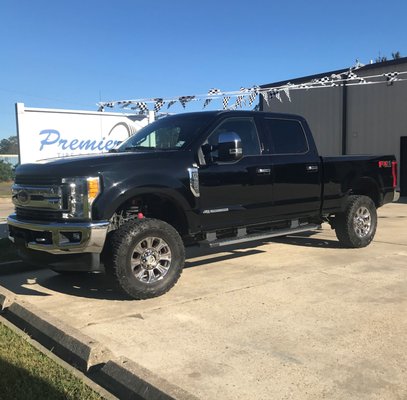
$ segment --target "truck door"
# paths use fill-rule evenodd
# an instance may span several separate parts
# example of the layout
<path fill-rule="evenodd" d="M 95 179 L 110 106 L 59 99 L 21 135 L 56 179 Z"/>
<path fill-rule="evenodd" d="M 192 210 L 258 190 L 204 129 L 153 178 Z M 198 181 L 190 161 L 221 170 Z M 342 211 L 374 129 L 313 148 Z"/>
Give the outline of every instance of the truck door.
<path fill-rule="evenodd" d="M 321 202 L 321 163 L 312 137 L 305 122 L 297 119 L 270 117 L 263 117 L 266 147 L 264 153 L 269 155 L 272 172 L 273 214 L 274 218 L 285 217 L 294 217 L 318 215 L 320 210 Z"/>
<path fill-rule="evenodd" d="M 199 209 L 202 228 L 207 230 L 225 227 L 244 225 L 249 222 L 253 223 L 262 222 L 270 212 L 272 197 L 272 182 L 271 171 L 265 162 L 259 137 L 254 119 L 250 117 L 234 117 L 224 119 L 210 134 L 204 145 L 213 147 L 213 151 L 206 154 L 206 165 L 199 167 L 200 197 L 200 205 Z M 243 154 L 241 160 L 230 162 L 219 162 L 216 148 L 218 135 L 223 132 L 234 132 L 241 138 Z"/>

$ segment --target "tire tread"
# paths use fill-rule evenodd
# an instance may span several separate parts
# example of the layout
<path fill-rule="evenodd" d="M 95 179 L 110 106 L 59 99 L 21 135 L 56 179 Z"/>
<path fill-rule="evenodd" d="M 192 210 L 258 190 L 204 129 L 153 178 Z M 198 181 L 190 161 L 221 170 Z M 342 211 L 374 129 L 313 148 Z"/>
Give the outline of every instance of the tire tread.
<path fill-rule="evenodd" d="M 339 241 L 344 247 L 351 248 L 358 248 L 365 247 L 370 244 L 374 237 L 377 225 L 377 218 L 375 205 L 370 197 L 359 195 L 350 195 L 344 212 L 339 214 L 336 217 L 335 232 Z M 355 236 L 352 226 L 353 226 L 353 211 L 358 205 L 358 203 L 364 204 L 370 208 L 372 221 L 375 225 L 370 236 L 363 238 L 359 238 Z"/>
<path fill-rule="evenodd" d="M 138 300 L 142 300 L 163 295 L 171 289 L 178 281 L 182 273 L 185 256 L 185 252 L 182 240 L 177 231 L 170 225 L 163 221 L 155 219 L 145 218 L 141 220 L 130 221 L 124 224 L 110 235 L 108 247 L 106 253 L 105 269 L 107 274 L 112 278 L 116 286 L 128 295 Z M 153 229 L 163 231 L 168 235 L 173 237 L 181 254 L 181 259 L 176 269 L 175 274 L 169 284 L 163 286 L 146 290 L 132 286 L 122 275 L 122 269 L 121 264 L 127 257 L 128 246 L 134 236 L 139 234 L 147 229 Z"/>

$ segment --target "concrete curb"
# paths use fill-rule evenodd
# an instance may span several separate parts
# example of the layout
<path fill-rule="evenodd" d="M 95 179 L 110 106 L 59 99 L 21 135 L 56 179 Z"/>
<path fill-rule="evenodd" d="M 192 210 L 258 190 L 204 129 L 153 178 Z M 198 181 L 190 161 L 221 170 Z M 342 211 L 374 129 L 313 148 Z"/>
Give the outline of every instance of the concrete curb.
<path fill-rule="evenodd" d="M 2 311 L 11 306 L 13 303 L 15 299 L 15 294 L 4 288 L 5 287 L 0 286 L 0 311 Z"/>
<path fill-rule="evenodd" d="M 119 398 L 154 400 L 199 400 L 195 396 L 161 378 L 142 366 L 124 357 L 114 358 L 110 350 L 88 336 L 73 328 L 35 306 L 28 304 L 22 300 L 17 300 L 16 294 L 0 286 L 0 310 L 6 319 L 63 360 L 83 372 L 98 384 Z"/>
<path fill-rule="evenodd" d="M 174 399 L 183 400 L 198 400 L 197 397 L 159 377 L 143 367 L 125 357 L 121 357 L 118 359 L 108 361 L 101 370 L 97 371 L 94 377 L 97 382 L 103 382 L 103 386 L 114 393 L 120 398 L 154 400 L 170 400 Z"/>
<path fill-rule="evenodd" d="M 83 334 L 34 306 L 26 304 L 22 301 L 18 303 L 14 302 L 6 309 L 6 318 L 18 327 L 27 332 L 36 340 L 51 350 L 58 356 L 82 371 L 86 372 L 93 367 L 107 362 L 112 356 L 111 352 L 93 339 Z"/>

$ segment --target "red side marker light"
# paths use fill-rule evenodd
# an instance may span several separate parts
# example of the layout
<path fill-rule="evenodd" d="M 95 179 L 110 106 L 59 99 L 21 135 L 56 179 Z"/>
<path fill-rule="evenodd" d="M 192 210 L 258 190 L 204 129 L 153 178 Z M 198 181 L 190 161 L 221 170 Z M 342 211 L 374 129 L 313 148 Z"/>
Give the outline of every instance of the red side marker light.
<path fill-rule="evenodd" d="M 396 188 L 397 184 L 397 161 L 392 161 L 392 170 L 393 184 L 393 188 Z"/>

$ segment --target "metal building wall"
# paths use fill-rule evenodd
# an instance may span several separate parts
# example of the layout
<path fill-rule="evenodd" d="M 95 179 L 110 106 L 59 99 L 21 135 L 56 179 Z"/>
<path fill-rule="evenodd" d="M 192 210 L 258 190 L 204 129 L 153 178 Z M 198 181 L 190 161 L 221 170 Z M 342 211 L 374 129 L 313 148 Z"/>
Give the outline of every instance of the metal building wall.
<path fill-rule="evenodd" d="M 407 82 L 396 81 L 391 86 L 384 83 L 370 85 L 347 85 L 346 108 L 346 154 L 394 154 L 399 162 L 399 177 L 403 176 L 403 181 L 407 182 L 407 160 L 404 160 L 404 166 L 400 165 L 400 137 L 407 137 Z M 294 113 L 304 116 L 307 120 L 313 132 L 319 151 L 321 155 L 340 155 L 342 151 L 342 108 L 343 92 L 342 87 L 327 87 L 322 89 L 300 90 L 294 90 L 290 91 L 291 102 L 282 94 L 283 103 L 273 98 L 269 106 L 262 100 L 264 111 L 285 112 Z M 407 72 L 407 57 L 399 60 L 369 65 L 355 71 L 358 76 L 364 77 L 394 72 Z M 406 182 L 401 190 L 407 193 Z M 302 80 L 298 77 L 295 81 Z"/>
<path fill-rule="evenodd" d="M 385 83 L 373 85 L 364 85 L 348 87 L 348 103 L 347 107 L 348 111 L 347 128 L 347 154 L 394 154 L 399 161 L 400 159 L 400 136 L 407 136 L 407 82 L 396 82 L 389 86 Z M 407 71 L 407 63 L 395 66 L 390 66 L 383 68 L 377 68 L 367 71 L 360 75 L 365 76 L 377 75 L 397 71 Z"/>
<path fill-rule="evenodd" d="M 294 113 L 303 116 L 307 121 L 313 133 L 316 144 L 321 155 L 337 155 L 341 154 L 342 138 L 342 87 L 328 87 L 326 88 L 307 90 L 294 90 L 290 91 L 291 103 L 283 93 L 281 97 L 283 101 L 281 102 L 274 98 L 270 102 L 268 107 L 264 101 L 263 111 Z"/>

